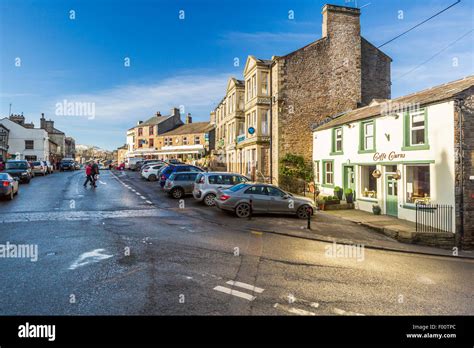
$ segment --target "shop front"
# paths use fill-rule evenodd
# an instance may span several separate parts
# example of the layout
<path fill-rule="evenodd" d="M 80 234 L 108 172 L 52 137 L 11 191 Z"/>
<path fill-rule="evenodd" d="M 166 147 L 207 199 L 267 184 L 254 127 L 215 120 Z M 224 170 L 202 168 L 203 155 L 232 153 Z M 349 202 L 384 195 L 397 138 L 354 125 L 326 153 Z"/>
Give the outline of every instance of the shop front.
<path fill-rule="evenodd" d="M 316 183 L 319 187 L 322 195 L 334 195 L 336 186 L 353 194 L 355 208 L 369 212 L 380 211 L 381 214 L 415 222 L 417 205 L 445 205 L 455 208 L 455 176 L 454 119 L 452 102 L 446 102 L 423 106 L 418 104 L 412 109 L 384 114 L 376 111 L 367 118 L 369 107 L 361 108 L 360 114 L 365 118 L 358 119 L 351 115 L 345 123 L 342 118 L 338 123 L 334 121 L 313 130 L 313 157 Z M 455 231 L 455 219 L 451 217 L 449 231 Z"/>

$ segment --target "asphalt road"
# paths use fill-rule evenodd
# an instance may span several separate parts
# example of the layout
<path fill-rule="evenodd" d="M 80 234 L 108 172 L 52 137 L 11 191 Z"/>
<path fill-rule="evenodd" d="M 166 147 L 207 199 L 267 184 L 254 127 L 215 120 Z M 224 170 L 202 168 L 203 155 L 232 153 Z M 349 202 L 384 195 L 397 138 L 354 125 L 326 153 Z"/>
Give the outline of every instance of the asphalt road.
<path fill-rule="evenodd" d="M 78 171 L 53 174 L 33 179 L 29 185 L 21 185 L 19 195 L 12 201 L 0 201 L 0 245 L 36 245 L 38 249 L 37 261 L 27 258 L 0 257 L 0 315 L 92 315 L 96 314 L 117 315 L 131 314 L 176 315 L 418 315 L 474 314 L 473 260 L 458 259 L 364 249 L 362 254 L 347 254 L 328 255 L 327 248 L 333 244 L 247 230 L 242 220 L 196 203 L 190 198 L 186 198 L 184 207 L 161 192 L 157 184 L 143 181 L 134 173 L 120 173 L 102 172 L 98 189 L 83 188 L 84 172 Z M 267 225 L 278 224 L 301 224 L 300 220 L 290 217 L 261 216 L 256 218 Z"/>

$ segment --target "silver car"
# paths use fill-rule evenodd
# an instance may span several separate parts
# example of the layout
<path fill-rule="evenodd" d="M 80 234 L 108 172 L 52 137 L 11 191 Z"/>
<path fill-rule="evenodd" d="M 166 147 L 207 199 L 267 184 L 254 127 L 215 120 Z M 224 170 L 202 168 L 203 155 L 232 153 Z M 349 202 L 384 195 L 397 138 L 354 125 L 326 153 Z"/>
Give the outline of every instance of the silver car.
<path fill-rule="evenodd" d="M 47 173 L 47 168 L 43 163 L 42 161 L 33 161 L 31 165 L 32 169 L 32 172 L 36 175 L 40 175 L 45 176 Z"/>
<path fill-rule="evenodd" d="M 179 199 L 183 197 L 187 194 L 191 194 L 193 190 L 195 181 L 197 176 L 201 172 L 176 172 L 172 173 L 166 181 L 163 188 L 165 192 L 167 192 L 172 198 Z"/>
<path fill-rule="evenodd" d="M 196 179 L 194 184 L 193 197 L 197 200 L 201 202 L 208 206 L 214 206 L 217 193 L 219 189 L 226 189 L 240 183 L 244 183 L 250 181 L 248 178 L 240 174 L 235 173 L 221 172 L 207 172 L 205 173 L 200 173 Z"/>
<path fill-rule="evenodd" d="M 216 202 L 217 207 L 222 210 L 235 212 L 236 215 L 241 218 L 249 217 L 250 214 L 257 213 L 294 214 L 300 218 L 304 219 L 313 214 L 316 208 L 314 202 L 310 198 L 296 196 L 286 192 L 273 185 L 256 183 L 242 183 L 227 189 L 218 191 Z"/>

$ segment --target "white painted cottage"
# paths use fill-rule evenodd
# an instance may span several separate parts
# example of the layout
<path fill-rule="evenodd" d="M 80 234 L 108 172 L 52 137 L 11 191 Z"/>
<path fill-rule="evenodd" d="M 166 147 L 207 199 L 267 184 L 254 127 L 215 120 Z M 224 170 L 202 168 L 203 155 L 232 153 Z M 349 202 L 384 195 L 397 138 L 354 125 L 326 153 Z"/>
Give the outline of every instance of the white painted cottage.
<path fill-rule="evenodd" d="M 31 160 L 29 161 L 38 160 L 49 160 L 49 142 L 48 133 L 43 129 L 25 127 L 22 125 L 12 121 L 8 118 L 0 119 L 0 123 L 9 129 L 8 148 L 8 153 L 11 158 Z"/>
<path fill-rule="evenodd" d="M 470 77 L 391 100 L 374 100 L 370 105 L 328 118 L 324 123 L 313 126 L 313 155 L 315 179 L 323 195 L 333 195 L 336 186 L 346 189 L 351 188 L 355 197 L 355 208 L 371 212 L 374 204 L 380 206 L 381 213 L 412 221 L 416 221 L 416 204 L 439 204 L 451 206 L 455 212 L 449 222 L 449 231 L 456 232 L 456 222 L 462 210 L 470 200 L 459 200 L 456 196 L 457 192 L 463 191 L 456 182 L 460 172 L 459 159 L 456 152 L 459 129 L 464 129 L 464 124 L 459 128 L 457 113 L 457 102 L 466 93 L 472 96 L 474 77 Z M 465 231 L 473 227 L 474 221 L 464 221 Z M 461 172 L 468 182 L 472 173 Z M 464 154 L 466 160 L 470 159 L 471 154 Z M 461 118 L 468 120 L 468 115 Z"/>

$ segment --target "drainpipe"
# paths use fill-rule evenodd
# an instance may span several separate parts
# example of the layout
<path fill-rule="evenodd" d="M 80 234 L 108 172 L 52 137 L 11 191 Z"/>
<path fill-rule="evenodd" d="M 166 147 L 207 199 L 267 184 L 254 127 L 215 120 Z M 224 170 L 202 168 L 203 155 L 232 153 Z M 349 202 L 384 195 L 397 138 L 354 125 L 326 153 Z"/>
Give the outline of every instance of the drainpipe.
<path fill-rule="evenodd" d="M 464 183 L 464 160 L 463 137 L 462 129 L 463 123 L 463 118 L 462 109 L 464 105 L 464 99 L 460 98 L 455 100 L 455 107 L 458 111 L 459 143 L 459 149 L 460 175 L 460 189 L 461 193 L 460 198 L 460 208 L 459 206 L 460 222 L 461 220 L 459 235 L 460 235 L 459 244 L 464 236 L 464 189 L 463 191 Z"/>
<path fill-rule="evenodd" d="M 269 77 L 270 105 L 270 121 L 269 119 L 270 126 L 269 124 L 270 130 L 270 152 L 269 156 L 270 160 L 270 184 L 273 184 L 273 150 L 272 152 L 273 136 L 272 128 L 273 122 L 272 123 L 273 115 L 272 111 L 273 107 L 273 103 L 272 86 L 272 74 L 273 62 L 270 68 Z"/>

